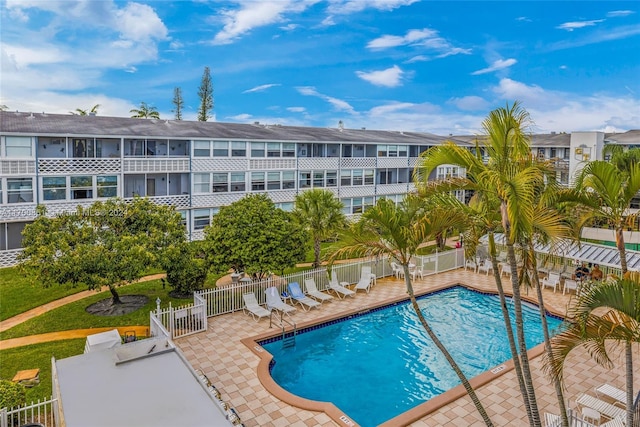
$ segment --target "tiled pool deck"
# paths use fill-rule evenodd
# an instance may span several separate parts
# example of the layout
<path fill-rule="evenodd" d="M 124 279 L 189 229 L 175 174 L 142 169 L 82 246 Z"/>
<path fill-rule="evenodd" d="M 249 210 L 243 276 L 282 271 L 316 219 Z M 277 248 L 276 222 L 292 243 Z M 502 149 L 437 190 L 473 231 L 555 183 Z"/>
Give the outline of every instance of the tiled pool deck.
<path fill-rule="evenodd" d="M 332 421 L 327 414 L 300 409 L 279 400 L 263 387 L 258 378 L 257 369 L 259 357 L 240 341 L 269 331 L 269 319 L 263 319 L 257 323 L 249 316 L 240 312 L 209 318 L 209 331 L 176 340 L 176 344 L 180 347 L 194 368 L 203 370 L 222 393 L 222 398 L 237 410 L 246 427 L 259 426 L 336 426 L 345 425 Z M 624 365 L 621 351 L 616 352 L 615 367 L 610 370 L 600 367 L 583 350 L 574 350 L 567 361 L 565 375 L 565 399 L 569 400 L 571 407 L 575 407 L 575 400 L 581 392 L 594 392 L 595 387 L 605 382 L 624 388 Z M 494 379 L 488 384 L 475 390 L 496 426 L 524 426 L 528 423 L 515 375 L 512 371 Z M 300 309 L 292 316 L 298 324 L 361 309 L 386 300 L 406 296 L 403 280 L 388 278 L 379 280 L 368 295 L 360 291 L 356 297 L 324 303 L 320 309 L 304 312 Z M 409 425 L 418 427 L 451 426 L 480 426 L 484 425 L 470 399 L 465 395 Z M 494 277 L 459 269 L 454 271 L 427 277 L 414 283 L 415 292 L 419 293 L 448 284 L 460 283 L 481 290 L 493 292 L 495 288 Z M 531 364 L 540 412 L 559 413 L 554 388 L 541 369 L 541 361 L 539 356 Z M 563 314 L 570 300 L 568 295 L 546 289 L 543 292 L 547 308 Z M 634 346 L 634 391 L 640 390 L 640 351 Z M 503 280 L 506 291 L 510 289 L 510 282 Z"/>

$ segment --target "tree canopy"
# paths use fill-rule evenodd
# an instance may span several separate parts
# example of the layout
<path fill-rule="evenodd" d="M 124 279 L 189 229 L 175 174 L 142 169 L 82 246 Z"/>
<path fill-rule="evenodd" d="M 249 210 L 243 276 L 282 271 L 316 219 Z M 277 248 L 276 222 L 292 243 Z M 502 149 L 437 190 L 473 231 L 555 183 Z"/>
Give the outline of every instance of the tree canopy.
<path fill-rule="evenodd" d="M 180 216 L 173 207 L 156 205 L 147 199 L 135 198 L 131 203 L 116 199 L 95 203 L 89 207 L 83 208 L 79 206 L 75 212 L 48 217 L 44 207 L 39 207 L 39 215 L 33 223 L 26 226 L 23 233 L 24 251 L 19 255 L 22 270 L 36 282 L 47 286 L 59 284 L 85 285 L 90 289 L 99 289 L 103 286 L 109 286 L 115 304 L 120 302 L 116 286 L 139 279 L 150 267 L 158 266 L 163 252 L 173 246 L 182 244 L 186 239 L 185 230 Z"/>
<path fill-rule="evenodd" d="M 172 102 L 174 105 L 174 109 L 171 111 L 175 113 L 174 119 L 175 117 L 175 120 L 182 120 L 182 112 L 184 105 L 184 101 L 182 95 L 182 91 L 180 87 L 175 87 L 174 90 L 174 96 Z"/>
<path fill-rule="evenodd" d="M 198 112 L 197 121 L 207 121 L 211 116 L 211 111 L 214 105 L 213 91 L 213 87 L 209 67 L 205 67 L 202 78 L 198 93 L 200 100 L 200 104 Z"/>
<path fill-rule="evenodd" d="M 159 113 L 156 107 L 148 105 L 146 102 L 141 102 L 139 109 L 131 109 L 129 113 L 132 113 L 132 118 L 150 118 L 159 119 L 160 117 Z"/>
<path fill-rule="evenodd" d="M 246 197 L 220 209 L 220 212 L 213 217 L 211 225 L 205 229 L 205 239 L 209 262 L 216 271 L 222 272 L 231 269 L 237 272 L 244 272 L 258 279 L 262 279 L 271 272 L 282 272 L 287 268 L 293 267 L 297 261 L 304 259 L 309 239 L 307 232 L 295 220 L 292 214 L 277 208 L 265 194 L 246 195 Z"/>

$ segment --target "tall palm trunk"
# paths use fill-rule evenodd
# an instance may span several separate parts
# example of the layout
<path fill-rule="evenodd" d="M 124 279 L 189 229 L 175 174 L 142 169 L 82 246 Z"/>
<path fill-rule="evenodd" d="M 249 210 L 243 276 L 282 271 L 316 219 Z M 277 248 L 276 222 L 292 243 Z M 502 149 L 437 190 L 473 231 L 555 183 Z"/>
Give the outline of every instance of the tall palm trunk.
<path fill-rule="evenodd" d="M 515 371 L 525 408 L 530 425 L 533 421 L 528 394 L 525 384 L 522 369 L 514 336 L 513 329 L 504 291 L 498 267 L 498 263 L 495 254 L 495 241 L 493 231 L 488 231 L 489 245 L 489 250 L 494 278 L 497 287 L 501 305 L 501 309 L 505 324 L 506 331 Z"/>
<path fill-rule="evenodd" d="M 314 238 L 314 260 L 313 267 L 317 269 L 320 265 L 320 261 L 321 245 L 320 238 Z"/>
<path fill-rule="evenodd" d="M 620 255 L 620 262 L 622 274 L 626 273 L 627 271 L 626 251 L 624 238 L 623 231 L 623 227 L 619 226 L 621 227 L 616 227 L 615 234 L 616 242 L 616 246 Z"/>
<path fill-rule="evenodd" d="M 542 290 L 537 272 L 537 265 L 535 257 L 535 250 L 531 241 L 529 243 L 528 251 L 531 259 L 531 266 L 533 283 L 536 290 L 544 338 L 545 349 L 549 358 L 553 357 L 551 343 L 543 297 Z M 570 427 L 561 384 L 559 378 L 554 377 L 553 380 L 556 396 L 557 397 L 562 421 L 562 427 Z"/>
<path fill-rule="evenodd" d="M 633 407 L 633 355 L 630 341 L 625 342 L 625 356 L 626 402 L 627 413 L 626 414 L 626 425 L 630 426 L 633 425 L 634 414 Z M 616 227 L 616 245 L 619 252 L 622 276 L 624 277 L 627 272 L 626 250 L 623 232 L 623 227 Z"/>
<path fill-rule="evenodd" d="M 439 339 L 430 326 L 424 317 L 417 302 L 411 282 L 410 273 L 408 263 L 402 263 L 407 291 L 410 298 L 412 306 L 416 313 L 420 322 L 429 336 L 436 346 L 441 352 L 456 374 L 461 381 L 467 393 L 483 419 L 487 427 L 493 427 L 493 424 L 487 413 L 465 375 L 446 348 Z"/>

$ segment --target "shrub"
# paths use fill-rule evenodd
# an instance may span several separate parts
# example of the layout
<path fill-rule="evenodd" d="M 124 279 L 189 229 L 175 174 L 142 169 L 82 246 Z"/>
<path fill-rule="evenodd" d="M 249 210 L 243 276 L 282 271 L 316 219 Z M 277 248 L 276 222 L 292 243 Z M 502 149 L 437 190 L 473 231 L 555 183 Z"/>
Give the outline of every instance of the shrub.
<path fill-rule="evenodd" d="M 20 406 L 24 406 L 26 402 L 26 391 L 24 387 L 20 384 L 7 380 L 0 380 L 0 408 L 10 408 Z"/>

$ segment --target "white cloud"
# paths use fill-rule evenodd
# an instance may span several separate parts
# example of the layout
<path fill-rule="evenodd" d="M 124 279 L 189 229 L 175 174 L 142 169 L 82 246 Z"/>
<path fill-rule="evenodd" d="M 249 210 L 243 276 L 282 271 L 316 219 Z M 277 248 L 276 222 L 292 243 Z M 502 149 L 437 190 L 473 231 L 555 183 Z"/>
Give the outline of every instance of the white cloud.
<path fill-rule="evenodd" d="M 221 13 L 224 24 L 223 29 L 214 36 L 213 44 L 228 44 L 233 42 L 245 34 L 256 28 L 284 21 L 283 15 L 287 13 L 298 13 L 303 11 L 309 6 L 313 4 L 316 0 L 297 1 L 297 0 L 263 0 L 257 1 L 240 2 L 240 8 L 233 10 L 223 10 Z"/>
<path fill-rule="evenodd" d="M 335 110 L 339 111 L 343 111 L 347 112 L 351 114 L 357 114 L 353 107 L 347 102 L 343 100 L 319 93 L 314 87 L 308 86 L 303 87 L 298 87 L 296 88 L 300 94 L 307 96 L 312 96 L 320 98 L 329 103 L 333 106 Z"/>
<path fill-rule="evenodd" d="M 577 21 L 570 22 L 566 22 L 556 27 L 558 29 L 562 29 L 568 31 L 573 31 L 573 30 L 590 26 L 595 26 L 596 24 L 604 21 L 604 18 L 599 20 Z"/>
<path fill-rule="evenodd" d="M 297 113 L 301 113 L 306 111 L 306 108 L 304 107 L 287 107 L 286 110 L 292 112 Z"/>
<path fill-rule="evenodd" d="M 361 11 L 370 8 L 384 11 L 388 11 L 417 2 L 419 0 L 330 0 L 328 11 L 334 14 L 349 14 Z"/>
<path fill-rule="evenodd" d="M 260 85 L 244 91 L 242 93 L 262 92 L 272 87 L 279 86 L 281 85 L 279 84 L 263 84 L 265 85 Z"/>
<path fill-rule="evenodd" d="M 406 45 L 416 44 L 420 42 L 424 42 L 437 36 L 438 32 L 427 28 L 421 30 L 411 29 L 404 36 L 384 35 L 371 41 L 367 44 L 367 48 L 372 49 L 382 49 Z"/>
<path fill-rule="evenodd" d="M 532 20 L 530 18 L 523 16 L 516 18 L 516 21 L 523 22 L 532 22 Z"/>
<path fill-rule="evenodd" d="M 468 111 L 477 111 L 486 110 L 490 108 L 490 103 L 483 98 L 477 96 L 466 96 L 459 98 L 452 98 L 449 102 L 457 107 L 458 109 Z"/>
<path fill-rule="evenodd" d="M 401 85 L 404 72 L 396 65 L 393 66 L 384 70 L 368 72 L 356 71 L 356 75 L 360 78 L 376 86 L 395 87 Z"/>
<path fill-rule="evenodd" d="M 136 42 L 147 42 L 153 40 L 166 40 L 168 31 L 164 24 L 155 12 L 150 6 L 137 3 L 128 3 L 123 9 L 117 10 L 114 16 L 113 24 L 120 32 L 122 38 Z"/>
<path fill-rule="evenodd" d="M 245 113 L 241 114 L 240 114 L 233 116 L 229 116 L 226 118 L 236 121 L 246 122 L 250 120 L 253 116 L 249 114 Z"/>
<path fill-rule="evenodd" d="M 516 59 L 511 58 L 505 60 L 499 59 L 495 61 L 488 67 L 472 72 L 471 75 L 477 75 L 484 74 L 503 69 L 507 68 L 517 63 Z"/>
<path fill-rule="evenodd" d="M 279 28 L 284 31 L 292 31 L 300 27 L 300 25 L 290 23 L 284 26 L 280 26 Z"/>
<path fill-rule="evenodd" d="M 404 62 L 405 63 L 423 62 L 431 60 L 430 59 L 430 58 L 424 55 L 417 55 Z"/>
<path fill-rule="evenodd" d="M 332 26 L 336 25 L 333 15 L 330 15 L 328 16 L 322 20 L 321 25 L 322 26 Z"/>
<path fill-rule="evenodd" d="M 607 17 L 623 17 L 628 16 L 637 12 L 630 10 L 618 10 L 616 11 L 611 11 L 606 14 Z"/>
<path fill-rule="evenodd" d="M 491 90 L 501 99 L 510 100 L 520 100 L 526 104 L 543 106 L 541 103 L 547 102 L 551 104 L 551 103 L 559 100 L 560 96 L 544 90 L 540 87 L 536 85 L 530 85 L 507 78 L 504 78 L 499 81 L 499 85 Z"/>

